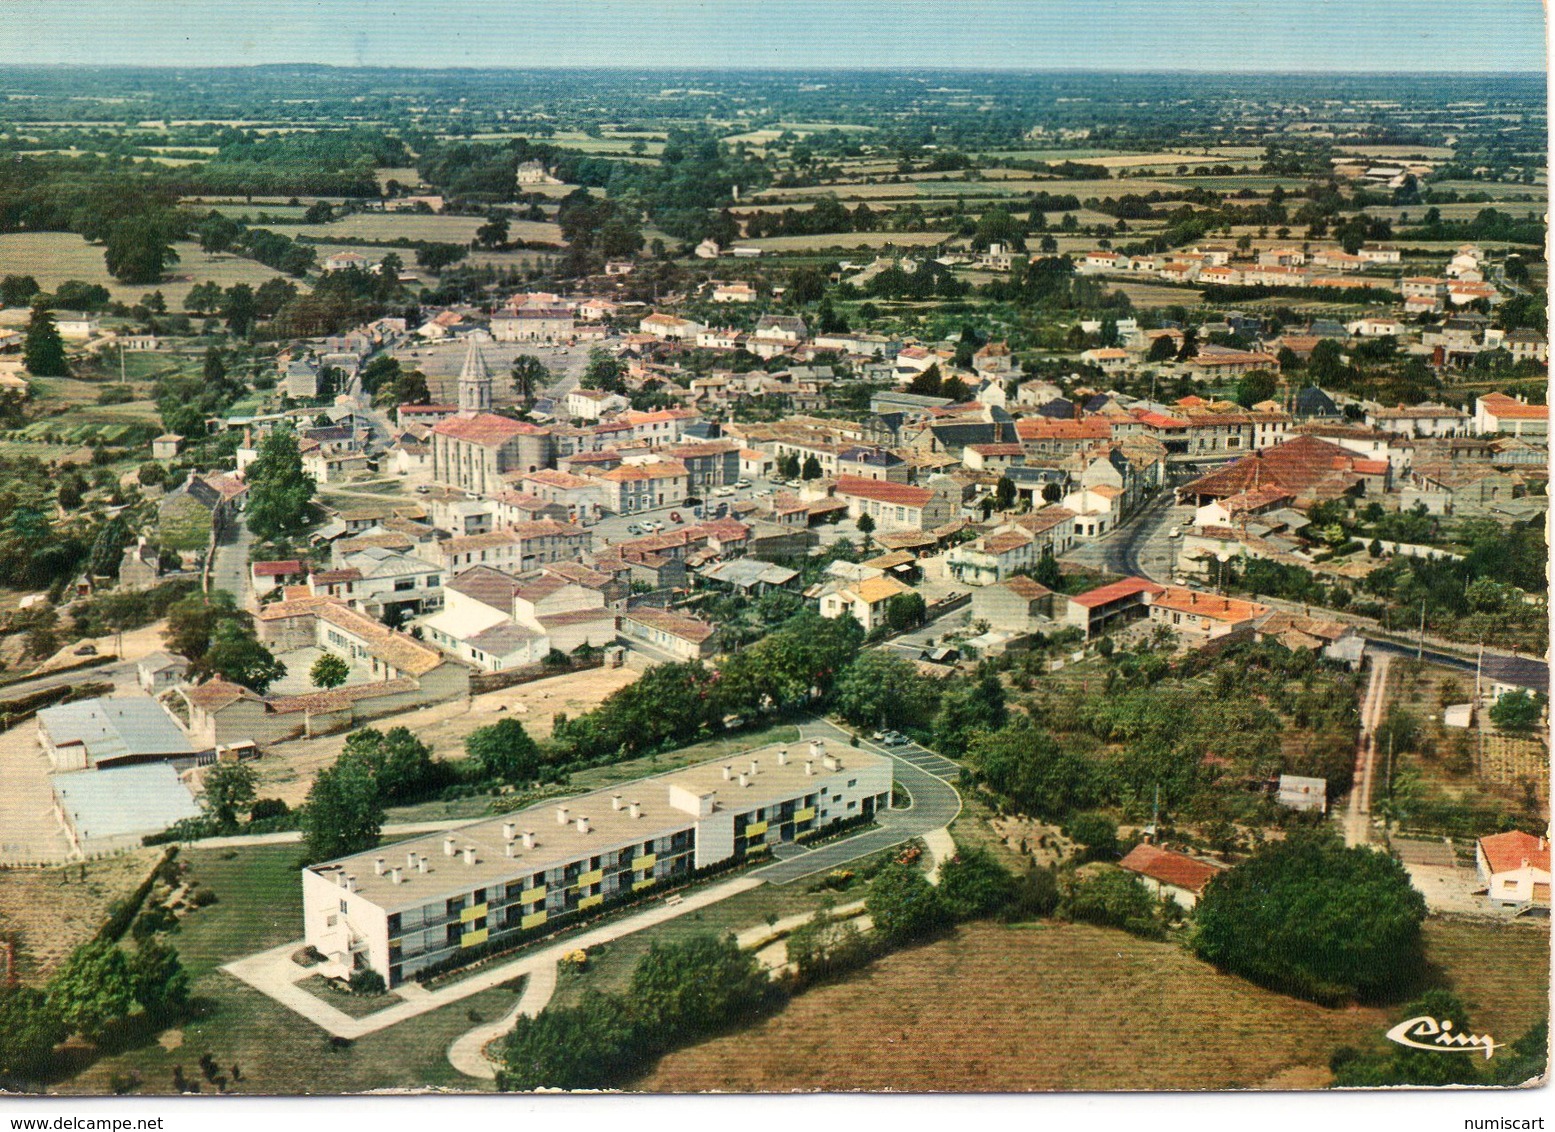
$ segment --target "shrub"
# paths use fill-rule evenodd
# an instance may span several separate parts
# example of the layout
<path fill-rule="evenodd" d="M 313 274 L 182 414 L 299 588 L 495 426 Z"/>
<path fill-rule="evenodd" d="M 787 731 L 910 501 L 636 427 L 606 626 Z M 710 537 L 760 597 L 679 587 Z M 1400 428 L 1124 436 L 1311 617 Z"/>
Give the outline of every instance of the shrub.
<path fill-rule="evenodd" d="M 1072 919 L 1120 929 L 1145 938 L 1158 939 L 1165 933 L 1156 911 L 1155 899 L 1138 878 L 1115 868 L 1108 868 L 1077 881 L 1061 903 L 1061 911 Z"/>
<path fill-rule="evenodd" d="M 386 993 L 387 987 L 384 979 L 378 972 L 371 969 L 361 969 L 352 973 L 348 981 L 349 988 L 355 994 L 367 996 L 380 996 Z"/>

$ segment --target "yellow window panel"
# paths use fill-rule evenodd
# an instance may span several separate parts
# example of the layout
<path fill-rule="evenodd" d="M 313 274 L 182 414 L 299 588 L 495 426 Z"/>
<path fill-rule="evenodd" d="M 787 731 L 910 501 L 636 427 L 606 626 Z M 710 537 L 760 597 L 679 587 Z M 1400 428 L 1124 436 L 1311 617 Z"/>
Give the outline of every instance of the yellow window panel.
<path fill-rule="evenodd" d="M 542 886 L 523 891 L 520 896 L 520 904 L 531 904 L 541 900 L 545 897 L 547 889 L 543 886 Z"/>
<path fill-rule="evenodd" d="M 580 900 L 578 906 L 580 910 L 597 906 L 603 903 L 604 899 L 603 894 L 597 894 L 585 897 Z"/>
<path fill-rule="evenodd" d="M 466 923 L 484 916 L 487 914 L 488 904 L 482 903 L 461 910 L 460 917 L 461 922 Z"/>
<path fill-rule="evenodd" d="M 631 866 L 634 871 L 644 871 L 653 867 L 657 859 L 656 854 L 649 854 L 636 858 L 631 862 Z"/>
<path fill-rule="evenodd" d="M 520 924 L 521 928 L 528 929 L 544 924 L 547 919 L 547 912 L 543 909 L 525 916 L 521 919 Z"/>
<path fill-rule="evenodd" d="M 633 883 L 633 891 L 641 891 L 656 885 L 656 878 L 649 877 Z"/>
<path fill-rule="evenodd" d="M 581 875 L 577 878 L 577 886 L 581 888 L 598 883 L 603 879 L 603 869 L 597 869 Z"/>
<path fill-rule="evenodd" d="M 483 943 L 487 941 L 489 933 L 488 929 L 483 928 L 476 931 L 468 932 L 463 935 L 461 939 L 461 945 L 464 947 L 472 947 Z"/>
<path fill-rule="evenodd" d="M 748 838 L 754 838 L 762 835 L 767 831 L 769 824 L 766 820 L 746 825 L 745 833 Z"/>
<path fill-rule="evenodd" d="M 816 811 L 814 807 L 810 807 L 797 811 L 792 818 L 796 822 L 802 822 L 814 818 Z"/>

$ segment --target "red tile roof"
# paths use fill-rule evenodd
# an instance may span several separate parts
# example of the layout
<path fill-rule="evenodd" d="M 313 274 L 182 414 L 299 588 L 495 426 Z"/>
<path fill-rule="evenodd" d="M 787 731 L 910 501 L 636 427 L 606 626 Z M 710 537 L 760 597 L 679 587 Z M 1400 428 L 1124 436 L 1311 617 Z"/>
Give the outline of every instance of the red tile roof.
<path fill-rule="evenodd" d="M 1136 846 L 1119 863 L 1120 868 L 1153 879 L 1160 883 L 1187 890 L 1197 895 L 1201 894 L 1208 882 L 1223 869 L 1219 866 L 1151 845 L 1142 843 Z"/>
<path fill-rule="evenodd" d="M 1102 586 L 1082 594 L 1070 597 L 1069 601 L 1087 608 L 1096 608 L 1127 597 L 1142 594 L 1154 594 L 1163 592 L 1165 588 L 1143 578 L 1132 577 Z"/>
<path fill-rule="evenodd" d="M 252 563 L 252 571 L 255 577 L 279 577 L 303 573 L 303 565 L 300 560 L 293 559 L 289 560 L 265 561 Z"/>
<path fill-rule="evenodd" d="M 933 492 L 926 488 L 886 481 L 873 480 L 861 477 L 842 476 L 837 479 L 836 494 L 871 499 L 887 504 L 922 507 L 933 498 Z"/>
<path fill-rule="evenodd" d="M 535 425 L 488 413 L 482 413 L 469 417 L 455 417 L 442 420 L 433 427 L 434 434 L 490 447 L 498 446 L 520 435 L 534 435 L 545 431 Z"/>
<path fill-rule="evenodd" d="M 1501 873 L 1519 870 L 1525 861 L 1532 867 L 1548 872 L 1551 866 L 1551 855 L 1549 841 L 1531 834 L 1519 831 L 1512 831 L 1481 838 L 1478 845 L 1492 873 Z"/>

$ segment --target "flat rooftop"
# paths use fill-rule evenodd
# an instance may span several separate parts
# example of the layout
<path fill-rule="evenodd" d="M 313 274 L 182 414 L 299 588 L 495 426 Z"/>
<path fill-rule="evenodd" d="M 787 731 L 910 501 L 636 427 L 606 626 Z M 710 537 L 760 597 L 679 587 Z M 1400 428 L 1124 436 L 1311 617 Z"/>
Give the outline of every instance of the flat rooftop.
<path fill-rule="evenodd" d="M 714 795 L 712 812 L 744 812 L 788 799 L 812 786 L 864 768 L 888 764 L 888 759 L 857 748 L 826 743 L 825 754 L 834 758 L 839 768 L 833 772 L 815 758 L 813 776 L 805 773 L 805 763 L 811 759 L 808 739 L 786 744 L 772 744 L 570 798 L 553 799 L 525 809 L 310 866 L 310 870 L 333 878 L 341 872 L 356 878 L 357 892 L 387 911 L 400 910 L 552 868 L 636 842 L 646 842 L 686 828 L 703 818 L 671 804 L 672 789 L 695 796 Z M 506 856 L 505 824 L 515 824 L 514 857 Z M 406 866 L 411 852 L 426 857 L 426 873 Z M 755 760 L 758 771 L 742 787 L 739 778 Z M 535 836 L 534 848 L 525 848 L 521 835 L 530 830 Z M 447 837 L 454 838 L 455 854 L 447 856 L 443 846 Z M 375 875 L 375 860 L 384 857 L 384 875 Z M 398 867 L 402 883 L 394 884 L 388 872 Z M 474 848 L 474 863 L 465 863 L 464 849 Z M 566 806 L 567 823 L 558 822 L 558 807 Z M 787 748 L 787 765 L 778 765 L 778 752 Z M 579 831 L 579 818 L 588 818 L 589 832 Z M 632 817 L 631 803 L 639 803 L 638 817 Z M 619 795 L 622 809 L 614 809 L 614 796 Z M 731 779 L 724 779 L 725 766 L 731 768 Z"/>
<path fill-rule="evenodd" d="M 57 800 L 80 839 L 86 841 L 160 832 L 180 820 L 198 816 L 200 809 L 186 784 L 169 763 L 151 763 L 103 770 L 88 770 L 52 776 L 50 781 Z"/>

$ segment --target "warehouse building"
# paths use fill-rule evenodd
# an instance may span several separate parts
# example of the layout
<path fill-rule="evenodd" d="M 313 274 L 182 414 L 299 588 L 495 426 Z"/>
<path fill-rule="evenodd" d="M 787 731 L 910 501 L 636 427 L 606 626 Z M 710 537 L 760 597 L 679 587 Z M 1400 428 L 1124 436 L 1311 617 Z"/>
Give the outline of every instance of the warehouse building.
<path fill-rule="evenodd" d="M 889 805 L 893 773 L 888 759 L 853 748 L 834 755 L 819 739 L 802 746 L 773 745 L 748 752 L 736 761 L 715 760 L 556 803 L 551 803 L 306 868 L 302 873 L 306 941 L 329 959 L 331 972 L 343 977 L 355 969 L 370 967 L 395 986 L 424 968 L 456 960 L 462 951 L 600 908 L 715 865 L 736 861 L 765 848 L 853 818 L 866 818 Z"/>

